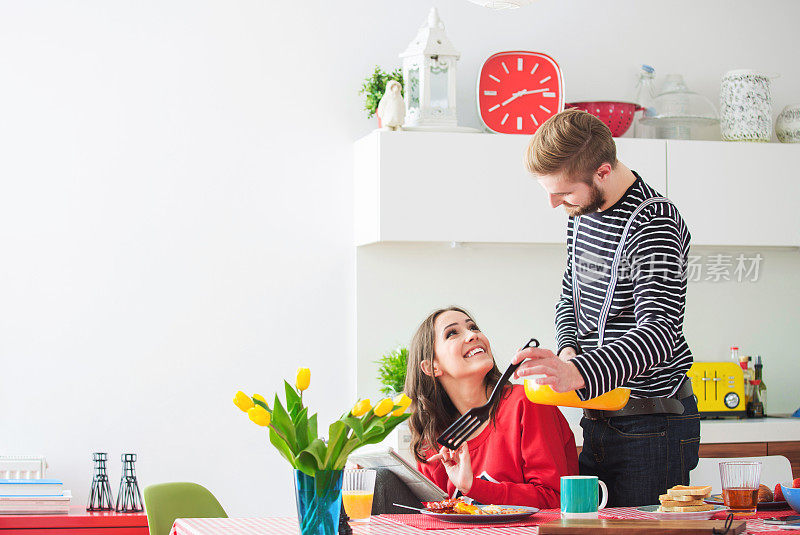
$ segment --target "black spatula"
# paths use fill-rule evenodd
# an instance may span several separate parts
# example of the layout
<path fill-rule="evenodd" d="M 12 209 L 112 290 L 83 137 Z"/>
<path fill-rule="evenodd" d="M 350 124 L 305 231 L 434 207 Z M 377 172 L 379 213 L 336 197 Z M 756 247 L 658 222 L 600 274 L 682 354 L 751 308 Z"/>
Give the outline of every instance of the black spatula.
<path fill-rule="evenodd" d="M 473 408 L 461 416 L 452 424 L 437 438 L 437 442 L 448 449 L 455 450 L 479 427 L 489 418 L 493 407 L 501 394 L 505 385 L 513 373 L 521 363 L 510 365 L 503 374 L 495 386 L 486 404 L 482 406 Z M 531 347 L 539 347 L 539 342 L 532 338 L 529 342 L 522 347 L 521 350 Z"/>

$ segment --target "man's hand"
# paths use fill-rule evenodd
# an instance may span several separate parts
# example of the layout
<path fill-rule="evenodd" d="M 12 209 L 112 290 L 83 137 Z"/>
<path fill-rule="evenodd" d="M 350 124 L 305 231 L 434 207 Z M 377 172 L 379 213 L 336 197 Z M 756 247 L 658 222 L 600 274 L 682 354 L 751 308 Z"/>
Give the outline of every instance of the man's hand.
<path fill-rule="evenodd" d="M 471 489 L 473 481 L 473 475 L 470 456 L 467 442 L 465 442 L 456 450 L 452 450 L 442 447 L 437 454 L 429 458 L 426 462 L 440 460 L 444 466 L 449 479 L 462 494 L 466 495 Z"/>
<path fill-rule="evenodd" d="M 517 353 L 512 360 L 512 363 L 522 363 L 515 373 L 515 378 L 532 375 L 545 375 L 536 379 L 537 384 L 547 384 L 556 392 L 567 392 L 585 387 L 585 381 L 575 365 L 555 355 L 552 351 L 541 348 L 527 348 Z M 567 348 L 561 351 L 564 355 Z"/>
<path fill-rule="evenodd" d="M 568 361 L 577 356 L 576 350 L 572 346 L 568 346 L 563 348 L 558 357 L 565 361 Z"/>

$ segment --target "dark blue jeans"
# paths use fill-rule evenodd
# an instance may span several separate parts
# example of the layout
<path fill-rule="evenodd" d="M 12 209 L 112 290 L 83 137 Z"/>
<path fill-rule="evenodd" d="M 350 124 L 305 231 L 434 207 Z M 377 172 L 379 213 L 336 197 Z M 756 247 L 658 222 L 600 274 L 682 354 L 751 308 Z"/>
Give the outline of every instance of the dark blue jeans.
<path fill-rule="evenodd" d="M 658 496 L 674 485 L 689 485 L 689 473 L 698 463 L 700 424 L 696 401 L 692 395 L 682 400 L 685 410 L 683 415 L 665 414 L 628 416 L 594 420 L 583 417 L 580 424 L 583 429 L 583 446 L 579 459 L 580 475 L 597 475 L 609 487 L 608 507 L 635 506 L 659 504 Z"/>

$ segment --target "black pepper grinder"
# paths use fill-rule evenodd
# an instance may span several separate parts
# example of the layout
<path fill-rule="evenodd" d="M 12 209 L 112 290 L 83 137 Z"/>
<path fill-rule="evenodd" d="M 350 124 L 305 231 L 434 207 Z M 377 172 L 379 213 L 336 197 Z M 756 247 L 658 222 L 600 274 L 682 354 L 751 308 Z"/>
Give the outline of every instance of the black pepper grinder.
<path fill-rule="evenodd" d="M 352 535 L 353 532 L 351 527 L 348 522 L 349 518 L 342 503 L 340 514 L 340 517 L 338 529 L 338 535 Z"/>
<path fill-rule="evenodd" d="M 121 459 L 123 463 L 123 467 L 117 499 L 116 508 L 116 512 L 139 512 L 143 511 L 143 504 L 135 473 L 134 464 L 137 458 L 136 454 L 130 453 L 122 454 Z"/>
<path fill-rule="evenodd" d="M 95 464 L 93 480 L 92 481 L 89 502 L 86 511 L 110 511 L 114 510 L 114 504 L 106 469 L 107 453 L 95 452 L 93 455 L 93 460 Z"/>

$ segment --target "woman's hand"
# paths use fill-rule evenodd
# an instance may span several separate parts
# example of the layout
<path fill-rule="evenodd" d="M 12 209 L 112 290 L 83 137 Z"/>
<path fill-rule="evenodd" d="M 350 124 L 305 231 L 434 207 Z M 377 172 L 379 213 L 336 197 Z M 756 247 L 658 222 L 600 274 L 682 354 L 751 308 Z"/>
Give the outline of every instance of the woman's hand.
<path fill-rule="evenodd" d="M 444 466 L 449 479 L 460 492 L 466 495 L 471 489 L 473 481 L 473 475 L 468 447 L 468 445 L 465 441 L 457 450 L 452 450 L 442 447 L 437 454 L 429 458 L 427 462 L 440 460 Z"/>

